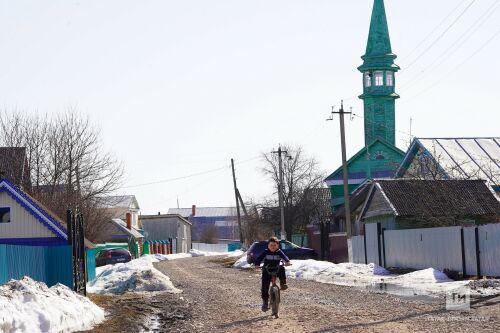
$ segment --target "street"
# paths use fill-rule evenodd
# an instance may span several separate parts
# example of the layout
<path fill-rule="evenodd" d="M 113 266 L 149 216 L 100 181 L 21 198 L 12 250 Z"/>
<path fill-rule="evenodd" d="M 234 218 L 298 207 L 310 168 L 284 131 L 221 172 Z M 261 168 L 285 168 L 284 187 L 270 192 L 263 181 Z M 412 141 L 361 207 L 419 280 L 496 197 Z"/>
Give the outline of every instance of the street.
<path fill-rule="evenodd" d="M 170 277 L 176 287 L 185 290 L 182 294 L 173 296 L 184 300 L 189 308 L 189 314 L 176 321 L 160 322 L 156 331 L 163 332 L 193 332 L 265 332 L 276 329 L 292 332 L 425 332 L 497 332 L 500 325 L 500 296 L 473 301 L 472 310 L 467 312 L 446 311 L 444 298 L 433 302 L 426 300 L 401 297 L 364 291 L 353 288 L 300 280 L 289 279 L 289 290 L 283 292 L 279 319 L 272 318 L 269 313 L 261 313 L 260 284 L 260 272 L 253 270 L 240 270 L 224 267 L 212 257 L 198 257 L 157 263 L 155 266 Z"/>

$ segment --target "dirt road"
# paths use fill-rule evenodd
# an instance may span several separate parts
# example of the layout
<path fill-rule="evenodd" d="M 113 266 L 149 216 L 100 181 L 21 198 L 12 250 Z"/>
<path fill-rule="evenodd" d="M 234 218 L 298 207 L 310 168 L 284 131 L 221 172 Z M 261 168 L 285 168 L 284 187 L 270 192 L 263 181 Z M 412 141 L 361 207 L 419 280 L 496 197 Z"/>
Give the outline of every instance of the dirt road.
<path fill-rule="evenodd" d="M 291 279 L 289 283 L 290 289 L 283 292 L 280 318 L 275 319 L 260 310 L 260 276 L 258 271 L 245 271 L 224 267 L 209 257 L 199 257 L 157 263 L 155 266 L 169 276 L 177 287 L 185 291 L 177 296 L 190 310 L 189 316 L 173 324 L 163 323 L 157 328 L 160 332 L 268 332 L 274 328 L 282 332 L 380 332 L 388 333 L 415 332 L 497 332 L 500 325 L 500 297 L 487 298 L 480 300 L 473 300 L 472 310 L 467 312 L 446 311 L 444 298 L 434 302 L 363 291 L 352 288 Z"/>

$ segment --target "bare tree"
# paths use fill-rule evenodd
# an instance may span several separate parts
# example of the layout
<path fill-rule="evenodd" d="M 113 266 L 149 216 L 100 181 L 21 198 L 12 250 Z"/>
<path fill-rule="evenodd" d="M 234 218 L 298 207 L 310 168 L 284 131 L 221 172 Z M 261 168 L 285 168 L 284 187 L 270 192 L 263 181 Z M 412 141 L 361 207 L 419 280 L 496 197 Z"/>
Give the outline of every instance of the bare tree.
<path fill-rule="evenodd" d="M 83 213 L 86 218 L 87 226 L 87 235 L 91 240 L 105 224 L 106 214 L 97 212 L 97 198 L 111 193 L 119 187 L 123 174 L 123 166 L 109 153 L 102 150 L 99 129 L 91 123 L 89 118 L 80 114 L 70 107 L 66 112 L 52 117 L 45 115 L 30 115 L 20 112 L 3 112 L 0 116 L 0 145 L 11 147 L 25 147 L 29 166 L 30 176 L 33 185 L 28 191 L 32 196 L 61 218 L 64 218 L 66 209 L 72 207 L 78 207 Z"/>
<path fill-rule="evenodd" d="M 500 169 L 498 166 L 500 160 L 494 160 L 479 156 L 473 156 L 474 160 L 468 156 L 459 157 L 455 156 L 451 159 L 443 153 L 436 151 L 436 148 L 434 147 L 431 155 L 421 149 L 417 152 L 412 163 L 405 172 L 403 177 L 407 178 L 433 180 L 452 179 L 483 179 L 495 185 L 500 183 Z"/>
<path fill-rule="evenodd" d="M 323 181 L 325 177 L 325 173 L 319 170 L 317 161 L 314 158 L 306 156 L 301 146 L 285 145 L 282 149 L 288 151 L 288 157 L 283 159 L 283 169 L 284 177 L 283 192 L 285 212 L 285 227 L 287 235 L 291 236 L 293 232 L 304 232 L 306 224 L 310 223 L 310 210 L 308 206 L 311 202 L 310 200 L 305 200 L 305 194 L 310 190 L 323 187 Z M 278 155 L 271 153 L 263 153 L 262 157 L 265 165 L 262 169 L 262 173 L 271 179 L 276 190 L 274 194 L 278 192 L 279 178 L 279 166 Z"/>
<path fill-rule="evenodd" d="M 216 244 L 218 240 L 218 234 L 216 226 L 213 224 L 209 224 L 204 226 L 201 236 L 200 241 L 203 243 L 212 244 Z"/>

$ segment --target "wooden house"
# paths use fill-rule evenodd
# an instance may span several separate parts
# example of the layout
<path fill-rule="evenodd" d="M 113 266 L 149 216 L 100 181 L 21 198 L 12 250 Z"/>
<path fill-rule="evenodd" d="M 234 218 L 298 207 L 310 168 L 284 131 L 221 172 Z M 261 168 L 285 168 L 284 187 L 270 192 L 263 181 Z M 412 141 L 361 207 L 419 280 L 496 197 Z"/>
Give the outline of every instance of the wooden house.
<path fill-rule="evenodd" d="M 29 276 L 36 280 L 44 282 L 50 286 L 59 282 L 73 288 L 72 257 L 71 247 L 68 242 L 67 224 L 50 212 L 16 185 L 5 179 L 0 179 L 0 283 L 4 283 L 11 279 L 20 279 L 24 276 Z M 87 264 L 87 280 L 95 279 L 95 260 L 94 245 L 85 239 L 85 248 Z"/>
<path fill-rule="evenodd" d="M 380 223 L 382 228 L 389 230 L 452 226 L 467 226 L 500 222 L 500 202 L 483 180 L 432 180 L 410 179 L 396 179 L 392 180 L 373 180 L 362 208 L 357 219 L 365 224 L 372 223 Z"/>

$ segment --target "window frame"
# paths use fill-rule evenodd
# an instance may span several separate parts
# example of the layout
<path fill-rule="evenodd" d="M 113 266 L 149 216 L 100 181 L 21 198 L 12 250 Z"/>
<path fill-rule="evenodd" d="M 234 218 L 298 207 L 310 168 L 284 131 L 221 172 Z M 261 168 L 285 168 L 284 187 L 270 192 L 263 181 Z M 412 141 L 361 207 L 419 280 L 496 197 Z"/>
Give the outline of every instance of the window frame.
<path fill-rule="evenodd" d="M 371 87 L 372 85 L 372 74 L 369 72 L 365 72 L 364 75 L 364 86 L 367 87 Z"/>
<path fill-rule="evenodd" d="M 377 87 L 384 86 L 384 72 L 382 71 L 374 71 L 373 74 L 374 87 L 375 86 Z"/>
<path fill-rule="evenodd" d="M 394 86 L 394 73 L 391 71 L 386 71 L 386 85 L 388 86 L 392 86 L 390 87 Z"/>
<path fill-rule="evenodd" d="M 5 224 L 12 223 L 12 210 L 10 206 L 6 207 L 0 207 L 0 224 Z M 8 213 L 9 215 L 9 220 L 5 222 L 3 220 L 3 215 L 5 214 Z"/>

